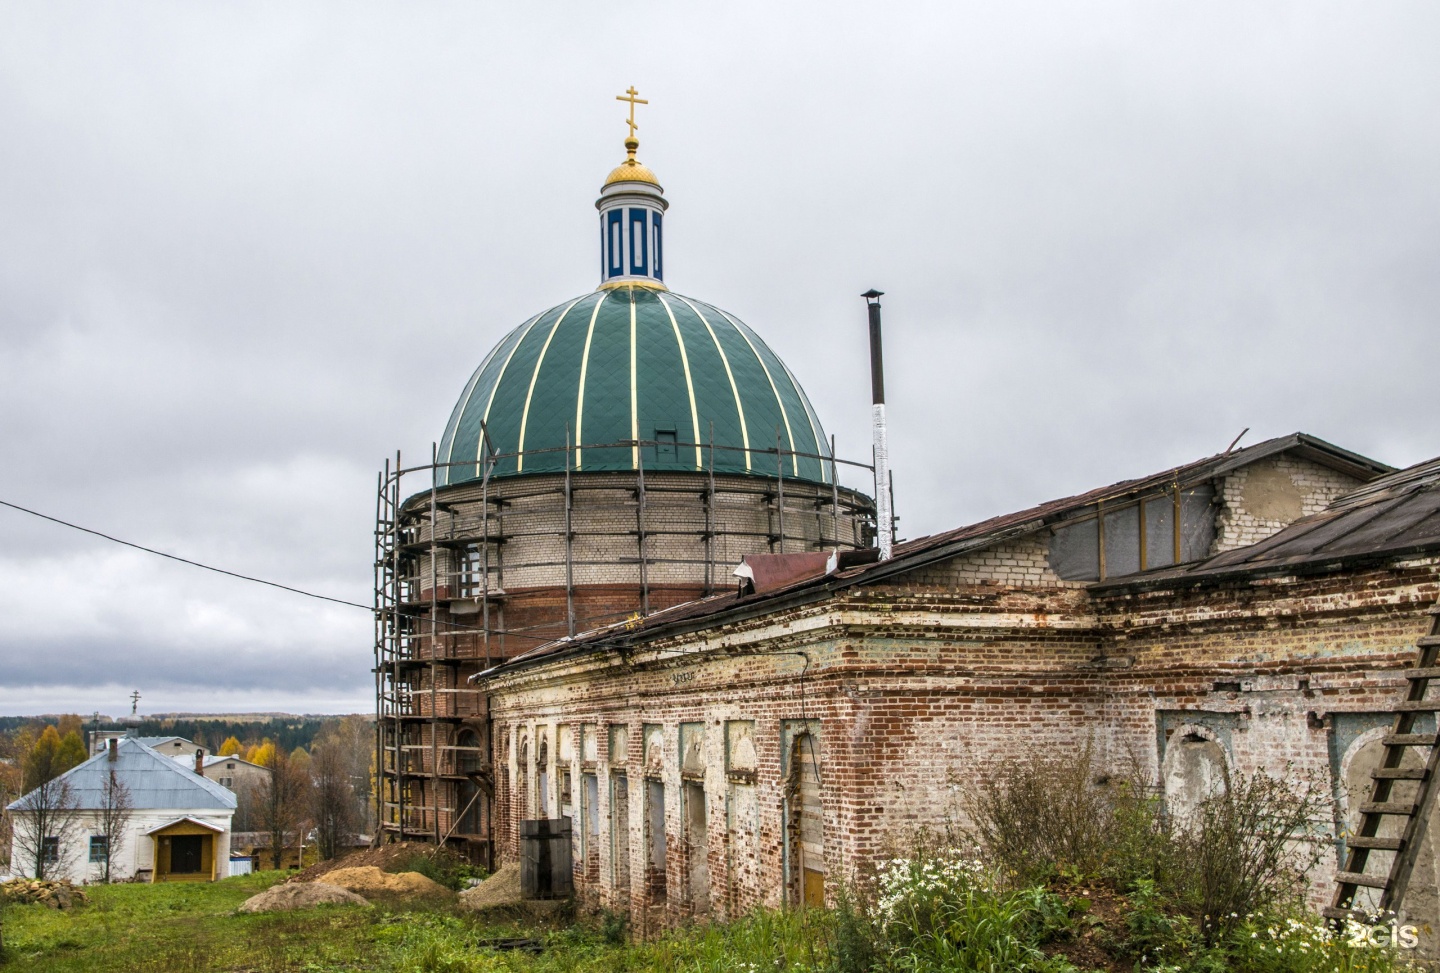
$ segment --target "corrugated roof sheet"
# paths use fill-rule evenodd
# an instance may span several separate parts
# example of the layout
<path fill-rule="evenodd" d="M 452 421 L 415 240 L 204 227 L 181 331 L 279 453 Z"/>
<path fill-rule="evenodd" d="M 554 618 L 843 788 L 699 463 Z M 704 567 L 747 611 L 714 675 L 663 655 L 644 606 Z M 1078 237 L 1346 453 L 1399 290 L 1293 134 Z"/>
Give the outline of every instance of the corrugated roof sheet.
<path fill-rule="evenodd" d="M 69 784 L 81 810 L 96 810 L 102 805 L 104 785 L 112 768 L 128 790 L 134 809 L 233 810 L 237 804 L 236 795 L 228 789 L 187 769 L 176 761 L 142 744 L 136 738 L 119 738 L 116 759 L 112 764 L 104 751 L 61 775 Z M 22 799 L 8 806 L 13 810 L 18 808 Z"/>

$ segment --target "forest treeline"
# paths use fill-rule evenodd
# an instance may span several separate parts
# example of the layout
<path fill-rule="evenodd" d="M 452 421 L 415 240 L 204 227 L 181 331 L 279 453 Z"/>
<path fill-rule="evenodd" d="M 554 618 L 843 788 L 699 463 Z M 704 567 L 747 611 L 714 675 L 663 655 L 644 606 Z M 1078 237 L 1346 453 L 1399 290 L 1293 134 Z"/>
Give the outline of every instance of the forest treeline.
<path fill-rule="evenodd" d="M 269 740 L 277 747 L 292 751 L 297 748 L 311 749 L 315 739 L 330 725 L 342 718 L 337 716 L 301 716 L 283 715 L 264 720 L 213 718 L 187 718 L 143 719 L 137 722 L 99 721 L 98 730 L 133 730 L 137 736 L 150 737 L 175 735 L 191 740 L 213 752 L 218 752 L 225 739 L 234 737 L 247 746 Z M 28 728 L 38 733 L 47 725 L 77 730 L 83 742 L 88 744 L 89 732 L 98 728 L 93 718 L 68 714 L 36 717 L 0 716 L 0 736 L 7 736 Z"/>

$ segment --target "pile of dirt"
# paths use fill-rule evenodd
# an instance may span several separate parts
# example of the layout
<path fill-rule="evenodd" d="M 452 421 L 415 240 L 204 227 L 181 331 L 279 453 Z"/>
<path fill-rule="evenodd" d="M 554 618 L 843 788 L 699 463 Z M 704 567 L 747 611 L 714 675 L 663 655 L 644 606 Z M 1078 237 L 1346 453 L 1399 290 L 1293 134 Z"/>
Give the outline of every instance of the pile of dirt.
<path fill-rule="evenodd" d="M 519 905 L 522 903 L 519 864 L 513 863 L 504 866 L 478 885 L 460 894 L 459 899 L 461 905 L 468 909 L 479 910 Z"/>
<path fill-rule="evenodd" d="M 382 898 L 406 901 L 425 899 L 452 898 L 454 893 L 418 872 L 387 873 L 374 866 L 358 866 L 333 869 L 325 875 L 325 882 L 336 885 L 369 898 Z"/>
<path fill-rule="evenodd" d="M 298 910 L 325 904 L 350 904 L 368 906 L 369 902 L 365 898 L 339 886 L 320 882 L 304 883 L 283 883 L 272 887 L 248 899 L 240 906 L 238 911 L 249 913 Z"/>
<path fill-rule="evenodd" d="M 320 862 L 305 869 L 290 879 L 291 882 L 312 882 L 339 868 L 345 868 L 373 866 L 384 872 L 395 873 L 411 870 L 412 861 L 418 856 L 434 856 L 437 850 L 434 845 L 420 842 L 399 842 L 385 844 L 355 852 L 337 859 Z M 449 852 L 440 849 L 439 855 L 450 856 Z"/>
<path fill-rule="evenodd" d="M 39 903 L 53 909 L 69 909 L 87 902 L 86 894 L 68 881 L 54 881 L 18 878 L 0 883 L 0 897 L 9 902 L 17 904 Z"/>

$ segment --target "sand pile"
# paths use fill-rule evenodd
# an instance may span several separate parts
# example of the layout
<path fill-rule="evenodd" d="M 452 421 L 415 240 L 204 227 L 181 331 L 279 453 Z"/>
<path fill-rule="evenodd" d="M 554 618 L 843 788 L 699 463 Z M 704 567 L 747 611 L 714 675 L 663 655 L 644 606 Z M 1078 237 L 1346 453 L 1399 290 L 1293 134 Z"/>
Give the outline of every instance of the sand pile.
<path fill-rule="evenodd" d="M 317 882 L 305 883 L 285 883 L 274 886 L 248 899 L 240 906 L 238 911 L 247 913 L 278 911 L 288 911 L 326 904 L 339 904 L 370 905 L 365 898 L 337 885 Z"/>
<path fill-rule="evenodd" d="M 520 879 L 520 868 L 517 862 L 506 865 L 478 885 L 460 894 L 459 899 L 461 905 L 467 908 L 477 910 L 517 905 L 522 902 Z"/>
<path fill-rule="evenodd" d="M 386 873 L 376 866 L 359 866 L 333 869 L 324 876 L 324 881 L 370 898 L 377 897 L 406 900 L 452 897 L 453 893 L 429 878 L 417 872 Z"/>
<path fill-rule="evenodd" d="M 289 880 L 305 882 L 318 880 L 334 869 L 365 866 L 374 866 L 385 872 L 399 872 L 409 870 L 408 866 L 417 856 L 436 857 L 437 851 L 434 845 L 418 842 L 396 842 L 358 851 L 337 859 L 320 862 L 305 869 Z M 437 854 L 441 857 L 451 857 L 448 852 L 442 850 Z"/>

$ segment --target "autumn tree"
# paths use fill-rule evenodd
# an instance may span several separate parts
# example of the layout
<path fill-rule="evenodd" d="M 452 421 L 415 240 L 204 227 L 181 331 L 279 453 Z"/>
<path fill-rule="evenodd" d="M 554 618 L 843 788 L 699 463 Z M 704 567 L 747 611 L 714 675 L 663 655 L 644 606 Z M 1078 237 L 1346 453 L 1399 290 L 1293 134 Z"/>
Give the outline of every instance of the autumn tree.
<path fill-rule="evenodd" d="M 337 857 L 358 832 L 362 819 L 357 806 L 355 785 L 352 779 L 350 761 L 342 740 L 327 735 L 316 742 L 311 760 L 312 791 L 311 810 L 314 818 L 319 856 L 326 860 Z"/>
<path fill-rule="evenodd" d="M 89 754 L 80 732 L 76 730 L 70 730 L 62 735 L 61 742 L 56 754 L 56 764 L 60 774 L 88 760 Z"/>
<path fill-rule="evenodd" d="M 269 767 L 274 760 L 277 749 L 274 743 L 266 737 L 262 742 L 247 749 L 244 759 L 260 766 Z"/>
<path fill-rule="evenodd" d="M 254 809 L 261 829 L 269 835 L 273 868 L 281 868 L 287 835 L 300 827 L 301 821 L 308 808 L 308 780 L 284 750 L 274 748 L 272 743 L 267 765 L 269 773 L 256 789 Z"/>
<path fill-rule="evenodd" d="M 223 742 L 218 752 L 218 756 L 241 756 L 243 749 L 243 745 L 236 737 L 232 735 Z"/>
<path fill-rule="evenodd" d="M 319 738 L 333 743 L 347 764 L 347 772 L 353 787 L 360 830 L 366 832 L 373 826 L 375 793 L 374 776 L 375 741 L 375 725 L 373 721 L 357 714 L 343 717 L 328 725 Z"/>

